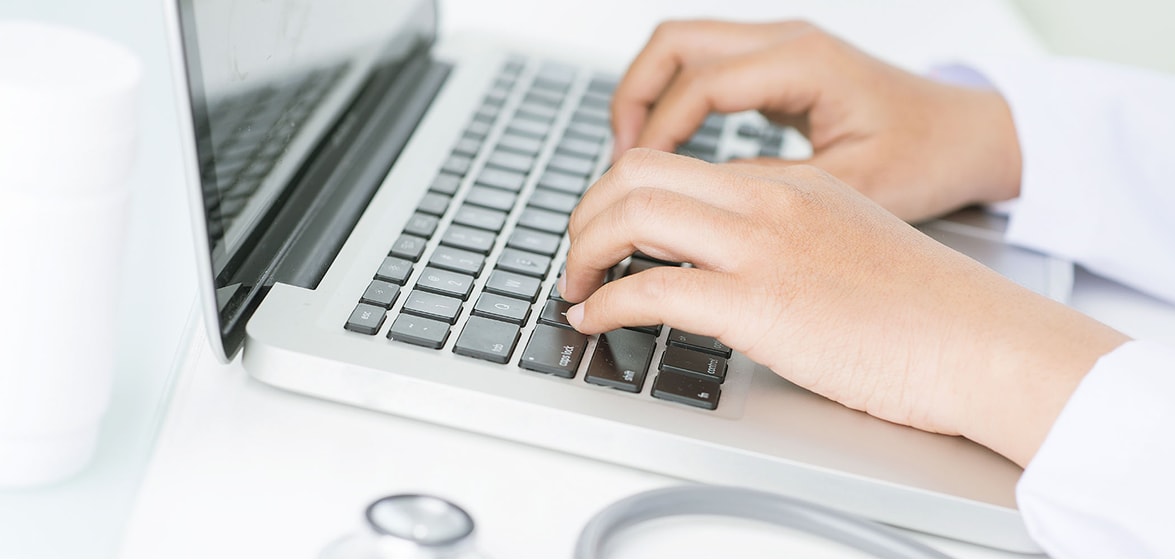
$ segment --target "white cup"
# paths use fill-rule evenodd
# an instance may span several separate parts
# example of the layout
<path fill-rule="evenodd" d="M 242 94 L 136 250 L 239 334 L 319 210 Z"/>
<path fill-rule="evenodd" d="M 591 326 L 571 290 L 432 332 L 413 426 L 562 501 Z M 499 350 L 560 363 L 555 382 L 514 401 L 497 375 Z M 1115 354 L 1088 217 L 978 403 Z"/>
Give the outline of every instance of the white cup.
<path fill-rule="evenodd" d="M 82 470 L 91 459 L 112 387 L 115 357 L 116 310 L 129 197 L 126 180 L 133 162 L 136 141 L 141 64 L 133 53 L 109 40 L 73 29 L 27 21 L 0 22 L 0 414 L 0 486 L 24 486 L 57 482 Z"/>

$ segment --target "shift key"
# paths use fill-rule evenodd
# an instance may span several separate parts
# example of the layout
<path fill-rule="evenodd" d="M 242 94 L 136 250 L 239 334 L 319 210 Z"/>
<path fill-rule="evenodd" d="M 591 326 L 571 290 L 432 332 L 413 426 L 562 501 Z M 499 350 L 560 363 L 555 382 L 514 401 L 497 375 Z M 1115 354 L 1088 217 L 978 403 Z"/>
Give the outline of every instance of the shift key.
<path fill-rule="evenodd" d="M 539 324 L 534 327 L 533 333 L 519 361 L 519 366 L 525 369 L 573 379 L 583 357 L 588 337 L 576 331 Z"/>

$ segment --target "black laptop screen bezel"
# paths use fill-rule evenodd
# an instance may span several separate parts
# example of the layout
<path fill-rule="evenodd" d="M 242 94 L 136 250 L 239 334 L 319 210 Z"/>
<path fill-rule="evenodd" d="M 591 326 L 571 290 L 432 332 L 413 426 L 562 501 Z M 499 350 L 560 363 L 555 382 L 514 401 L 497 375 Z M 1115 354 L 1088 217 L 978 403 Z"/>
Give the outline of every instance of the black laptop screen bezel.
<path fill-rule="evenodd" d="M 292 201 L 309 199 L 290 194 L 309 167 L 326 156 L 324 146 L 339 139 L 338 125 L 349 113 L 365 106 L 357 100 L 379 72 L 386 74 L 407 66 L 407 60 L 429 50 L 437 37 L 437 8 L 434 0 L 400 0 L 392 3 L 369 0 L 316 0 L 316 8 L 332 11 L 337 18 L 401 21 L 402 25 L 387 28 L 373 48 L 357 53 L 345 71 L 333 76 L 332 88 L 350 83 L 350 89 L 334 93 L 329 118 L 319 120 L 322 125 L 307 134 L 309 140 L 303 142 L 305 150 L 283 167 L 287 175 L 271 181 L 269 194 L 257 215 L 257 226 L 239 237 L 240 242 L 228 252 L 224 236 L 225 227 L 216 227 L 216 210 L 222 206 L 226 189 L 217 182 L 216 169 L 218 155 L 213 145 L 213 132 L 218 122 L 209 105 L 216 102 L 217 92 L 209 92 L 204 79 L 210 63 L 201 44 L 201 25 L 210 25 L 197 19 L 199 4 L 228 0 L 175 0 L 180 50 L 189 103 L 201 196 L 192 202 L 201 206 L 202 224 L 198 219 L 194 233 L 205 240 L 209 268 L 199 271 L 212 286 L 204 289 L 206 316 L 216 318 L 216 328 L 223 351 L 222 360 L 230 360 L 242 347 L 247 322 L 273 283 L 282 281 L 281 271 L 291 269 L 290 263 L 281 261 L 290 249 L 272 241 L 286 237 L 299 227 L 297 215 L 303 208 L 290 208 Z M 279 12 L 285 6 L 304 5 L 308 2 L 255 2 Z M 264 83 L 249 84 L 247 75 L 232 87 L 245 92 Z M 397 19 L 364 9 L 371 7 L 399 10 Z M 308 53 L 306 59 L 316 60 L 318 53 Z M 310 268 L 326 270 L 320 263 Z M 279 222 L 284 230 L 273 232 Z"/>

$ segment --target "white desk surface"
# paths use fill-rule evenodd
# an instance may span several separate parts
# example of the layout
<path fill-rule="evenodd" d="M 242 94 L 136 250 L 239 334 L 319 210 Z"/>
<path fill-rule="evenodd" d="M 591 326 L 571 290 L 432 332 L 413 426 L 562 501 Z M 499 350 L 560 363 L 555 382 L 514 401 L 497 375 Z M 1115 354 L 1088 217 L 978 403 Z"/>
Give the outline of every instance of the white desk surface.
<path fill-rule="evenodd" d="M 0 4 L 0 17 L 35 17 L 91 29 L 122 41 L 141 53 L 147 68 L 140 161 L 132 180 L 136 191 L 126 267 L 120 369 L 98 456 L 90 470 L 74 480 L 48 488 L 0 492 L 0 556 L 282 556 L 316 556 L 326 543 L 357 527 L 363 506 L 376 496 L 409 491 L 437 493 L 464 505 L 478 521 L 481 550 L 492 556 L 566 556 L 583 522 L 604 505 L 635 492 L 676 482 L 666 477 L 281 392 L 251 380 L 237 363 L 222 367 L 210 354 L 200 322 L 190 322 L 196 279 L 181 172 L 163 20 L 157 0 L 122 0 L 126 8 L 77 0 Z M 843 0 L 776 2 L 768 0 L 725 1 L 577 2 L 442 0 L 444 33 L 475 29 L 501 33 L 515 40 L 563 44 L 623 62 L 636 52 L 656 21 L 669 17 L 716 17 L 739 19 L 808 18 L 890 60 L 916 68 L 928 62 L 980 54 L 1015 55 L 1040 50 L 1008 4 L 978 0 L 940 2 Z M 845 556 L 855 552 L 799 535 L 728 521 L 689 519 L 656 523 L 622 541 L 617 552 L 627 556 Z M 1080 272 L 1072 305 L 1137 337 L 1155 337 L 1175 332 L 1175 308 Z M 948 553 L 970 556 L 1007 554 L 932 538 Z"/>

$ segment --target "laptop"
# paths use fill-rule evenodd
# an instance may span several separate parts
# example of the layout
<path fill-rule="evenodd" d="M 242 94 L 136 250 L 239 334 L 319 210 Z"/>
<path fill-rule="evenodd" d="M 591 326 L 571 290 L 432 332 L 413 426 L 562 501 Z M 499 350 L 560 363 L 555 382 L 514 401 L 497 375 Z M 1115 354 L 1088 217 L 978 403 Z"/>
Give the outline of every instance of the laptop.
<path fill-rule="evenodd" d="M 243 350 L 243 367 L 256 379 L 281 389 L 700 482 L 740 485 L 807 499 L 894 525 L 1013 551 L 1036 552 L 1014 505 L 1018 466 L 965 439 L 925 433 L 872 418 L 800 389 L 713 339 L 665 326 L 635 326 L 588 338 L 569 328 L 555 284 L 567 246 L 567 218 L 582 194 L 610 164 L 609 100 L 624 64 L 557 55 L 548 46 L 518 47 L 479 38 L 438 38 L 436 3 L 426 0 L 174 0 L 168 3 L 187 183 L 190 189 L 205 319 L 214 351 L 226 363 Z M 924 225 L 923 230 L 1039 292 L 1064 300 L 1073 281 L 1071 264 L 1003 244 L 999 219 L 976 211 Z M 711 116 L 679 152 L 711 161 L 758 155 L 785 156 L 806 150 L 802 138 L 751 113 Z M 636 254 L 615 267 L 614 275 L 637 274 L 651 267 L 678 266 Z"/>

